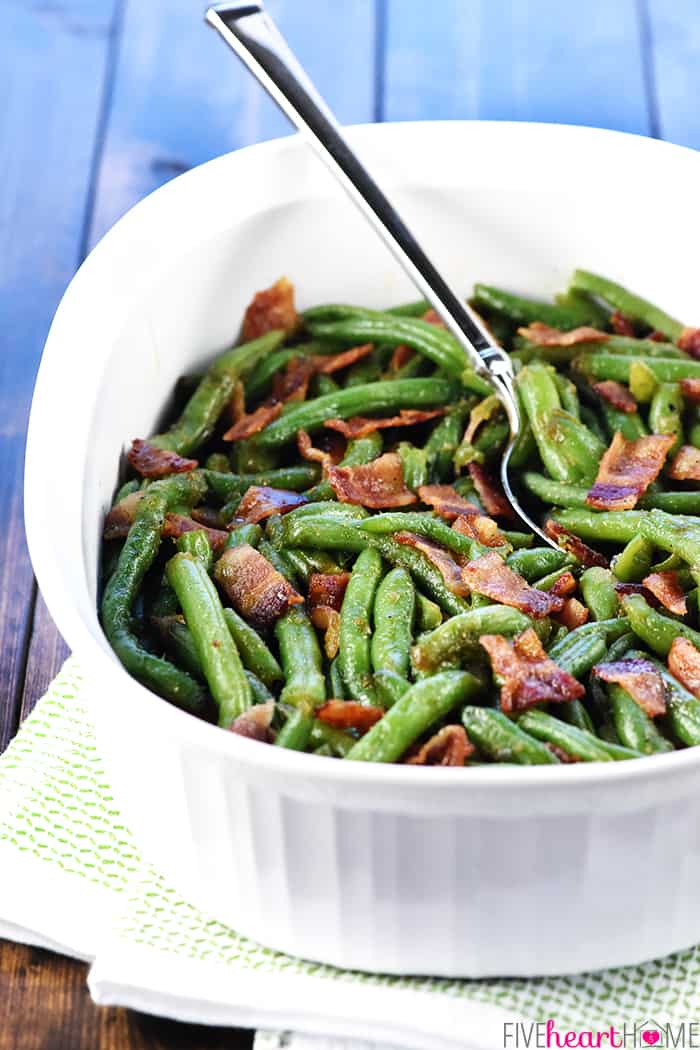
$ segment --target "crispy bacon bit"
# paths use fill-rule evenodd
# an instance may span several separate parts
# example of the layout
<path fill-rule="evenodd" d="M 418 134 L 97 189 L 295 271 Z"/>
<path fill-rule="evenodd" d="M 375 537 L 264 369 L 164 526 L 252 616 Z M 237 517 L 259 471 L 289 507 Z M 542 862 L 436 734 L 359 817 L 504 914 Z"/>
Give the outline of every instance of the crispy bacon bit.
<path fill-rule="evenodd" d="M 580 759 L 566 751 L 562 748 L 550 742 L 545 742 L 545 746 L 559 759 L 559 761 L 565 764 L 572 764 L 580 761 Z"/>
<path fill-rule="evenodd" d="M 266 743 L 273 743 L 274 735 L 271 729 L 271 725 L 275 704 L 271 702 L 255 705 L 236 718 L 229 728 L 229 731 L 247 738 Z"/>
<path fill-rule="evenodd" d="M 577 599 L 569 596 L 564 602 L 563 609 L 556 616 L 557 621 L 569 629 L 572 630 L 582 625 L 588 621 L 589 617 L 589 610 Z"/>
<path fill-rule="evenodd" d="M 588 326 L 582 326 L 566 332 L 561 331 L 540 322 L 534 322 L 528 326 L 519 328 L 518 333 L 529 341 L 541 346 L 558 347 L 570 347 L 585 342 L 603 342 L 609 340 L 609 334 Z"/>
<path fill-rule="evenodd" d="M 387 418 L 353 417 L 347 420 L 333 418 L 325 421 L 324 426 L 342 434 L 348 439 L 357 439 L 382 429 L 411 426 L 436 418 L 445 414 L 446 408 L 438 408 L 432 410 L 402 409 L 397 416 Z"/>
<path fill-rule="evenodd" d="M 350 577 L 350 573 L 344 572 L 339 574 L 321 573 L 314 573 L 310 575 L 308 589 L 308 604 L 310 609 L 325 607 L 340 612 L 344 596 Z"/>
<path fill-rule="evenodd" d="M 567 570 L 566 572 L 562 573 L 550 588 L 549 592 L 559 597 L 564 598 L 569 597 L 575 590 L 577 585 L 577 581 L 571 572 Z"/>
<path fill-rule="evenodd" d="M 700 403 L 700 378 L 685 378 L 680 380 L 681 391 L 685 399 L 695 404 Z"/>
<path fill-rule="evenodd" d="M 687 605 L 685 595 L 680 585 L 678 573 L 672 570 L 653 573 L 644 578 L 643 585 L 659 601 L 662 606 L 674 614 L 683 616 L 687 614 Z"/>
<path fill-rule="evenodd" d="M 245 390 L 242 382 L 238 380 L 235 385 L 230 406 L 230 415 L 232 423 L 235 423 L 245 415 Z"/>
<path fill-rule="evenodd" d="M 513 509 L 499 485 L 480 464 L 472 462 L 468 467 L 468 471 L 483 505 L 488 514 L 494 517 L 504 517 L 510 519 L 515 517 Z"/>
<path fill-rule="evenodd" d="M 138 504 L 144 494 L 140 490 L 129 494 L 112 507 L 106 516 L 104 524 L 103 535 L 104 541 L 126 537 L 135 518 Z"/>
<path fill-rule="evenodd" d="M 453 485 L 425 485 L 418 488 L 418 495 L 423 503 L 431 507 L 441 517 L 448 521 L 452 521 L 463 516 L 476 515 L 480 514 L 479 508 L 459 495 Z"/>
<path fill-rule="evenodd" d="M 574 557 L 583 565 L 587 567 L 594 566 L 608 567 L 609 563 L 605 557 L 589 547 L 579 538 L 552 519 L 547 519 L 544 528 L 545 534 L 555 541 L 559 547 Z"/>
<path fill-rule="evenodd" d="M 246 492 L 238 507 L 237 516 L 242 518 L 249 523 L 256 524 L 273 515 L 285 513 L 308 502 L 307 498 L 299 493 L 266 486 L 250 486 Z"/>
<path fill-rule="evenodd" d="M 246 342 L 255 339 L 272 330 L 283 329 L 289 331 L 296 327 L 299 320 L 294 303 L 294 286 L 284 276 L 269 288 L 257 293 L 245 312 L 242 329 L 242 341 Z"/>
<path fill-rule="evenodd" d="M 696 328 L 685 328 L 682 333 L 678 341 L 678 346 L 692 357 L 696 358 L 700 358 L 700 329 Z"/>
<path fill-rule="evenodd" d="M 317 462 L 321 464 L 324 475 L 333 464 L 333 459 L 329 452 L 315 447 L 309 434 L 303 430 L 299 430 L 297 434 L 297 445 L 299 453 L 305 459 L 312 462 Z"/>
<path fill-rule="evenodd" d="M 381 719 L 384 713 L 383 709 L 353 701 L 332 699 L 325 702 L 316 712 L 316 717 L 325 724 L 341 730 L 354 730 L 361 734 L 366 732 Z"/>
<path fill-rule="evenodd" d="M 687 445 L 683 445 L 676 454 L 669 470 L 669 477 L 675 480 L 688 481 L 700 481 L 700 449 Z"/>
<path fill-rule="evenodd" d="M 531 586 L 517 573 L 510 568 L 499 555 L 493 552 L 481 556 L 468 562 L 462 570 L 462 578 L 468 590 L 476 592 L 502 604 L 514 607 L 536 619 L 561 611 L 564 605 L 563 599 L 554 594 L 540 590 Z"/>
<path fill-rule="evenodd" d="M 177 539 L 185 533 L 192 531 L 205 531 L 212 549 L 216 552 L 222 548 L 229 538 L 229 532 L 220 529 L 208 527 L 188 516 L 167 512 L 161 532 L 162 537 Z"/>
<path fill-rule="evenodd" d="M 405 344 L 400 344 L 394 348 L 389 364 L 389 371 L 394 372 L 398 371 L 406 365 L 415 356 L 415 352 Z"/>
<path fill-rule="evenodd" d="M 668 668 L 672 675 L 688 690 L 697 698 L 700 699 L 700 651 L 687 639 L 679 636 L 674 639 L 668 655 Z"/>
<path fill-rule="evenodd" d="M 653 663 L 643 658 L 632 658 L 608 663 L 599 664 L 593 668 L 592 675 L 606 682 L 619 684 L 651 718 L 664 714 L 666 710 L 665 689 L 663 680 Z"/>
<path fill-rule="evenodd" d="M 514 639 L 512 644 L 502 635 L 484 635 L 479 638 L 479 642 L 488 653 L 494 674 L 501 684 L 500 704 L 504 713 L 518 712 L 544 701 L 560 702 L 578 699 L 585 694 L 585 687 L 547 656 L 534 630 L 530 627 Z"/>
<path fill-rule="evenodd" d="M 367 343 L 349 349 L 343 352 L 333 355 L 325 356 L 316 356 L 314 363 L 314 370 L 322 374 L 332 374 L 368 356 L 374 349 L 374 343 Z"/>
<path fill-rule="evenodd" d="M 216 508 L 205 506 L 201 506 L 191 510 L 190 514 L 191 518 L 201 525 L 214 529 L 218 529 L 221 523 L 221 518 L 220 513 Z"/>
<path fill-rule="evenodd" d="M 340 502 L 349 502 L 375 509 L 405 506 L 416 502 L 416 495 L 407 488 L 404 481 L 400 457 L 395 453 L 385 453 L 370 463 L 349 467 L 331 466 L 328 471 L 328 479 Z"/>
<path fill-rule="evenodd" d="M 172 450 L 158 448 L 140 439 L 134 439 L 127 457 L 129 462 L 134 469 L 144 477 L 151 478 L 162 478 L 175 473 L 183 473 L 196 469 L 199 461 L 182 457 Z"/>
<path fill-rule="evenodd" d="M 602 510 L 632 510 L 640 497 L 659 474 L 663 466 L 668 452 L 676 439 L 670 435 L 650 435 L 627 441 L 618 430 L 602 458 L 595 483 L 587 494 L 586 501 L 589 505 Z"/>
<path fill-rule="evenodd" d="M 231 428 L 224 433 L 223 440 L 228 441 L 236 441 L 248 438 L 261 431 L 268 425 L 280 416 L 283 408 L 283 402 L 270 400 L 263 403 L 251 413 L 243 415 Z"/>
<path fill-rule="evenodd" d="M 593 384 L 593 389 L 605 400 L 616 408 L 626 413 L 634 413 L 637 409 L 637 404 L 628 387 L 614 380 L 604 380 Z"/>
<path fill-rule="evenodd" d="M 458 517 L 452 524 L 453 530 L 459 533 L 477 541 L 487 547 L 499 547 L 504 545 L 507 541 L 499 529 L 497 523 L 490 517 L 479 514 L 470 514 Z"/>
<path fill-rule="evenodd" d="M 463 596 L 469 593 L 468 589 L 464 581 L 462 566 L 448 550 L 428 539 L 410 532 L 401 531 L 395 534 L 394 539 L 401 544 L 415 548 L 427 558 L 440 572 L 447 586 L 453 593 Z"/>
<path fill-rule="evenodd" d="M 215 578 L 239 613 L 257 627 L 264 628 L 271 626 L 290 606 L 302 603 L 303 599 L 265 557 L 247 543 L 236 547 L 226 549 L 216 564 L 214 572 Z"/>
<path fill-rule="evenodd" d="M 614 333 L 620 336 L 631 337 L 635 337 L 636 333 L 633 323 L 618 310 L 615 310 L 610 316 L 609 321 Z"/>
<path fill-rule="evenodd" d="M 452 766 L 463 767 L 467 759 L 474 754 L 476 749 L 469 739 L 463 727 L 456 725 L 449 725 L 442 728 L 417 750 L 413 749 L 409 756 L 404 759 L 405 764 L 428 766 Z"/>
<path fill-rule="evenodd" d="M 310 619 L 316 628 L 324 632 L 324 651 L 329 660 L 334 659 L 338 652 L 340 640 L 340 615 L 338 611 L 327 606 L 318 606 L 310 611 Z"/>
<path fill-rule="evenodd" d="M 430 308 L 423 314 L 421 319 L 427 323 L 439 328 L 446 329 L 446 326 L 444 322 L 436 312 L 436 311 Z"/>
<path fill-rule="evenodd" d="M 315 370 L 315 365 L 309 358 L 301 357 L 295 357 L 288 361 L 284 371 L 276 374 L 274 378 L 271 401 L 276 402 L 303 401 L 306 397 L 310 380 Z"/>
<path fill-rule="evenodd" d="M 652 330 L 646 337 L 647 339 L 656 342 L 666 343 L 668 340 L 665 334 L 657 330 Z"/>

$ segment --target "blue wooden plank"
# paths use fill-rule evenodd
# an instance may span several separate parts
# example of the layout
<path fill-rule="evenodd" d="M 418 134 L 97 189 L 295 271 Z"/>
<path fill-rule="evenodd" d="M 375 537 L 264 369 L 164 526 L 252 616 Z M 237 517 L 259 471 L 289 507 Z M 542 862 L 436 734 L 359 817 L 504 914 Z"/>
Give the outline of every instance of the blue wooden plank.
<path fill-rule="evenodd" d="M 700 97 L 700 24 L 697 0 L 649 0 L 645 11 L 648 30 L 648 65 L 651 86 L 655 89 L 655 102 L 659 135 L 670 141 L 700 149 L 700 107 L 697 102 Z"/>
<path fill-rule="evenodd" d="M 428 15 L 421 0 L 387 0 L 384 117 L 388 120 L 463 118 L 530 120 L 594 125 L 647 134 L 649 129 L 636 0 L 590 0 L 584 5 L 551 0 L 446 0 L 433 6 Z"/>
<path fill-rule="evenodd" d="M 53 311 L 78 262 L 115 10 L 115 0 L 55 0 L 50 4 L 3 3 L 0 44 L 0 225 L 0 418 L 3 427 L 0 443 L 0 647 L 0 751 L 6 742 L 14 722 L 33 604 L 32 576 L 23 536 L 21 490 L 25 426 L 35 371 Z"/>
<path fill-rule="evenodd" d="M 217 35 L 201 21 L 205 4 L 184 0 L 128 0 L 113 106 L 99 180 L 93 238 L 97 239 L 129 206 L 179 172 L 234 148 L 290 132 L 288 124 Z M 318 0 L 270 0 L 268 7 L 323 93 L 345 123 L 372 120 L 374 103 L 374 4 L 368 0 L 346 0 L 341 4 Z"/>

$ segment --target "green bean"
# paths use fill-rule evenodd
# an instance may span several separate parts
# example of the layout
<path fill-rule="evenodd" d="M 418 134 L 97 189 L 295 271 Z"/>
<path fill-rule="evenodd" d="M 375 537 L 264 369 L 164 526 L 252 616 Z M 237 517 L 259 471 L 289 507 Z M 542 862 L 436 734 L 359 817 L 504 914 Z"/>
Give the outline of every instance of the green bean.
<path fill-rule="evenodd" d="M 254 628 L 250 625 L 231 608 L 224 608 L 224 617 L 229 631 L 238 649 L 245 668 L 251 672 L 268 687 L 272 685 L 283 677 L 279 664 L 267 645 Z"/>
<path fill-rule="evenodd" d="M 245 676 L 238 651 L 228 629 L 219 596 L 202 562 L 192 555 L 179 552 L 167 563 L 166 570 L 168 581 L 175 591 L 185 616 L 185 620 L 192 636 L 196 651 L 210 690 L 218 709 L 218 724 L 225 729 L 252 704 L 250 685 Z"/>
<path fill-rule="evenodd" d="M 320 373 L 315 376 L 315 396 L 324 396 L 335 392 L 340 388 L 340 384 L 330 375 Z"/>
<path fill-rule="evenodd" d="M 325 724 L 316 718 L 312 723 L 310 734 L 310 743 L 313 748 L 325 745 L 330 748 L 331 755 L 343 759 L 355 744 L 355 739 L 348 733 Z"/>
<path fill-rule="evenodd" d="M 663 334 L 672 342 L 677 342 L 683 330 L 683 324 L 650 302 L 632 293 L 622 286 L 608 279 L 584 270 L 575 270 L 569 289 L 583 291 L 602 299 L 630 320 L 643 324 Z"/>
<path fill-rule="evenodd" d="M 231 447 L 230 459 L 232 470 L 239 474 L 246 475 L 264 473 L 279 467 L 279 451 L 275 448 L 264 448 L 255 443 L 253 438 L 237 440 Z M 289 402 L 282 408 L 282 415 L 294 406 L 294 402 Z"/>
<path fill-rule="evenodd" d="M 250 486 L 266 486 L 294 491 L 302 491 L 314 483 L 319 475 L 318 467 L 313 464 L 301 464 L 249 474 L 224 473 L 207 469 L 203 472 L 208 488 L 221 502 L 227 502 L 237 497 L 241 497 Z"/>
<path fill-rule="evenodd" d="M 580 414 L 581 419 L 586 425 L 596 436 L 602 442 L 606 444 L 609 439 L 604 429 L 602 422 L 596 412 L 587 405 L 581 405 Z"/>
<path fill-rule="evenodd" d="M 315 708 L 324 701 L 326 696 L 325 683 L 322 667 L 322 656 L 316 633 L 308 616 L 302 607 L 294 606 L 286 611 L 276 622 L 274 634 L 279 647 L 280 658 L 286 682 L 280 695 L 280 701 L 296 708 L 305 716 L 311 717 Z"/>
<path fill-rule="evenodd" d="M 671 514 L 675 514 L 694 516 L 700 515 L 700 491 L 679 491 L 651 492 L 647 491 L 641 498 L 638 505 L 645 509 L 659 509 Z"/>
<path fill-rule="evenodd" d="M 581 700 L 573 700 L 551 705 L 551 712 L 558 718 L 566 722 L 570 725 L 595 735 L 595 730 L 593 722 L 587 709 Z"/>
<path fill-rule="evenodd" d="M 588 731 L 566 723 L 542 711 L 530 710 L 520 715 L 517 721 L 518 726 L 530 735 L 543 742 L 553 744 L 578 760 L 587 762 L 598 761 L 612 761 L 613 757 L 604 744 Z M 637 757 L 636 752 L 631 752 L 625 757 L 632 758 Z"/>
<path fill-rule="evenodd" d="M 515 470 L 520 470 L 533 459 L 537 452 L 537 446 L 529 422 L 523 418 L 521 429 L 519 434 L 515 441 L 510 460 L 510 466 Z"/>
<path fill-rule="evenodd" d="M 408 442 L 400 442 L 396 450 L 401 461 L 403 477 L 406 487 L 415 492 L 421 487 L 427 484 L 428 480 L 427 455 L 424 449 L 419 448 Z"/>
<path fill-rule="evenodd" d="M 452 666 L 466 655 L 472 655 L 479 651 L 479 637 L 485 634 L 499 634 L 511 637 L 532 626 L 530 619 L 516 609 L 500 605 L 492 604 L 455 615 L 430 633 L 421 637 L 413 650 L 413 662 L 418 669 L 431 672 L 438 670 L 444 665 Z"/>
<path fill-rule="evenodd" d="M 552 512 L 551 518 L 566 529 L 585 541 L 602 542 L 627 543 L 638 534 L 649 512 L 632 510 L 628 511 L 614 511 L 600 512 L 572 509 Z"/>
<path fill-rule="evenodd" d="M 302 347 L 294 347 L 277 350 L 261 360 L 247 380 L 245 386 L 246 400 L 254 401 L 260 397 L 267 391 L 275 374 L 284 368 L 292 360 L 306 355 Z"/>
<path fill-rule="evenodd" d="M 595 566 L 587 569 L 581 576 L 580 585 L 584 601 L 590 612 L 593 619 L 597 621 L 614 619 L 617 615 L 619 602 L 613 575 L 608 569 Z"/>
<path fill-rule="evenodd" d="M 623 687 L 615 683 L 607 683 L 606 690 L 611 706 L 614 724 L 622 745 L 644 754 L 660 753 L 674 749 L 672 743 L 662 736 L 652 720 Z"/>
<path fill-rule="evenodd" d="M 635 358 L 630 367 L 629 382 L 630 392 L 637 402 L 646 403 L 650 403 L 658 387 L 658 382 L 646 363 Z"/>
<path fill-rule="evenodd" d="M 283 445 L 296 436 L 299 430 L 313 431 L 319 428 L 329 418 L 347 418 L 355 415 L 396 409 L 430 407 L 450 402 L 454 397 L 454 386 L 449 381 L 435 378 L 424 379 L 388 380 L 345 389 L 307 402 L 295 403 L 289 412 L 274 421 L 252 439 L 257 447 L 268 448 Z"/>
<path fill-rule="evenodd" d="M 320 514 L 316 516 L 308 515 L 295 518 L 287 514 L 283 520 L 283 540 L 285 546 L 298 547 L 315 547 L 322 550 L 331 550 L 357 552 L 364 550 L 369 544 L 369 537 L 358 528 L 358 522 L 351 519 L 339 519 L 329 514 L 325 515 Z"/>
<path fill-rule="evenodd" d="M 207 571 L 210 571 L 213 563 L 213 554 L 210 542 L 204 530 L 195 530 L 185 533 L 178 538 L 176 544 L 177 550 L 191 555 L 201 561 Z"/>
<path fill-rule="evenodd" d="M 463 612 L 468 608 L 465 601 L 448 588 L 442 575 L 422 552 L 410 546 L 402 544 L 387 536 L 370 536 L 368 544 L 378 551 L 390 564 L 407 569 L 415 580 L 427 591 L 429 595 L 441 608 L 446 613 L 453 616 Z"/>
<path fill-rule="evenodd" d="M 128 496 L 139 490 L 140 486 L 140 482 L 136 479 L 127 481 L 119 487 L 113 499 L 112 504 L 113 508 L 115 506 Z"/>
<path fill-rule="evenodd" d="M 361 531 L 370 535 L 388 535 L 404 531 L 427 537 L 451 551 L 469 558 L 474 558 L 490 549 L 451 528 L 443 521 L 430 513 L 414 512 L 387 512 L 374 515 L 362 521 L 358 526 Z"/>
<path fill-rule="evenodd" d="M 618 430 L 626 440 L 634 440 L 649 433 L 648 428 L 641 418 L 638 412 L 627 413 L 604 401 L 599 406 L 605 422 L 609 437 L 612 438 Z"/>
<path fill-rule="evenodd" d="M 633 537 L 626 545 L 623 550 L 614 557 L 611 564 L 612 573 L 623 583 L 640 582 L 649 574 L 654 554 L 654 546 L 642 534 Z"/>
<path fill-rule="evenodd" d="M 443 614 L 438 604 L 416 590 L 416 617 L 418 630 L 422 632 L 432 630 L 439 626 L 443 620 Z"/>
<path fill-rule="evenodd" d="M 419 300 L 387 308 L 386 312 L 392 315 L 408 317 L 422 317 L 430 308 L 430 304 L 424 299 Z"/>
<path fill-rule="evenodd" d="M 461 401 L 437 423 L 425 445 L 429 478 L 431 482 L 444 482 L 450 475 L 453 457 L 460 442 L 464 426 L 468 413 L 468 405 Z"/>
<path fill-rule="evenodd" d="M 414 684 L 354 746 L 346 755 L 346 759 L 356 761 L 396 762 L 422 733 L 426 731 L 458 705 L 475 695 L 481 688 L 480 680 L 467 672 L 455 671 L 446 671 Z"/>
<path fill-rule="evenodd" d="M 609 315 L 607 310 L 600 305 L 594 297 L 587 292 L 569 288 L 566 292 L 556 294 L 554 298 L 557 304 L 564 307 L 570 307 L 582 311 L 588 311 L 588 319 L 585 323 L 602 330 L 606 330 L 609 326 Z"/>
<path fill-rule="evenodd" d="M 225 549 L 231 548 L 244 545 L 248 545 L 257 548 L 262 538 L 262 528 L 258 525 L 246 523 L 238 525 L 232 529 L 225 544 Z"/>
<path fill-rule="evenodd" d="M 162 616 L 151 616 L 151 622 L 158 632 L 161 640 L 166 650 L 173 658 L 177 664 L 199 681 L 204 681 L 204 676 L 202 668 L 192 636 L 181 615 L 177 614 L 171 614 Z"/>
<path fill-rule="evenodd" d="M 566 636 L 552 645 L 548 653 L 549 657 L 575 677 L 579 679 L 589 672 L 592 667 L 604 657 L 608 644 L 623 634 L 628 628 L 627 621 L 621 616 L 612 619 L 590 622 L 569 632 Z"/>
<path fill-rule="evenodd" d="M 375 687 L 379 701 L 384 708 L 391 708 L 407 691 L 411 685 L 408 679 L 390 670 L 385 669 L 376 671 L 373 677 Z"/>
<path fill-rule="evenodd" d="M 565 331 L 582 325 L 595 324 L 600 315 L 598 309 L 581 300 L 574 301 L 564 306 L 531 300 L 478 282 L 474 287 L 473 300 L 477 308 L 496 312 L 507 316 L 514 324 L 528 325 L 534 322 L 540 322 Z"/>
<path fill-rule="evenodd" d="M 589 491 L 587 487 L 567 484 L 555 481 L 533 471 L 525 471 L 521 478 L 526 487 L 545 503 L 555 507 L 583 509 L 589 509 L 585 499 Z M 700 492 L 683 491 L 669 492 L 653 492 L 649 491 L 640 498 L 638 505 L 641 509 L 661 509 L 673 514 L 700 515 Z M 635 433 L 632 437 L 641 436 Z"/>
<path fill-rule="evenodd" d="M 601 458 L 606 448 L 605 444 L 579 420 L 562 410 L 555 409 L 550 415 L 544 430 L 548 443 L 557 448 L 559 456 L 568 466 L 568 478 L 592 484 L 597 474 Z"/>
<path fill-rule="evenodd" d="M 245 675 L 250 687 L 252 700 L 253 704 L 258 704 L 274 702 L 274 697 L 272 693 L 264 683 L 251 670 L 245 669 Z"/>
<path fill-rule="evenodd" d="M 574 564 L 574 558 L 562 551 L 547 547 L 539 548 L 540 547 L 527 550 L 518 550 L 508 556 L 506 560 L 507 565 L 515 572 L 522 576 L 530 583 L 543 576 L 559 569 Z"/>
<path fill-rule="evenodd" d="M 132 632 L 131 610 L 145 575 L 156 557 L 160 544 L 160 536 L 166 512 L 186 496 L 194 503 L 201 499 L 204 489 L 201 479 L 194 475 L 175 475 L 171 478 L 150 484 L 139 501 L 135 518 L 121 551 L 117 565 L 104 590 L 101 606 L 103 626 L 109 642 L 127 671 L 155 692 L 187 710 L 197 713 L 206 711 L 206 701 L 200 685 L 190 676 L 167 661 L 148 652 Z"/>
<path fill-rule="evenodd" d="M 663 511 L 654 509 L 646 514 L 641 525 L 641 533 L 649 542 L 662 549 L 678 555 L 686 561 L 696 581 L 700 582 L 700 522 L 692 518 L 683 518 L 678 515 L 669 515 Z"/>
<path fill-rule="evenodd" d="M 328 676 L 330 691 L 330 697 L 337 699 L 345 699 L 345 688 L 340 670 L 338 657 L 337 656 L 330 662 Z"/>
<path fill-rule="evenodd" d="M 390 570 L 378 586 L 374 603 L 374 632 L 371 640 L 370 651 L 372 667 L 375 672 L 387 670 L 405 678 L 409 671 L 409 654 L 412 641 L 412 626 L 414 617 L 416 600 L 415 590 L 409 573 L 400 567 Z"/>
<path fill-rule="evenodd" d="M 660 383 L 652 399 L 649 410 L 649 427 L 654 434 L 674 435 L 675 441 L 668 454 L 671 456 L 677 452 L 683 442 L 682 414 L 684 406 L 679 383 Z"/>
<path fill-rule="evenodd" d="M 315 573 L 337 573 L 341 571 L 339 565 L 325 552 L 286 547 L 279 553 L 291 567 L 298 579 L 308 584 L 311 575 Z"/>
<path fill-rule="evenodd" d="M 675 637 L 684 637 L 700 649 L 700 632 L 676 620 L 671 619 L 651 608 L 642 595 L 628 595 L 621 600 L 622 608 L 629 621 L 629 625 L 636 636 L 654 652 L 661 656 L 667 656 Z"/>
<path fill-rule="evenodd" d="M 309 744 L 314 725 L 314 719 L 301 708 L 291 710 L 284 724 L 279 731 L 275 739 L 275 746 L 291 750 L 306 751 Z"/>
<path fill-rule="evenodd" d="M 257 339 L 227 351 L 214 361 L 190 398 L 177 422 L 167 431 L 150 438 L 149 443 L 157 447 L 170 449 L 184 456 L 205 442 L 211 434 L 222 412 L 232 396 L 234 387 L 238 379 L 245 375 L 260 360 L 278 348 L 285 339 L 284 331 L 272 331 Z"/>
<path fill-rule="evenodd" d="M 362 552 L 355 562 L 342 604 L 340 619 L 339 665 L 344 684 L 351 698 L 367 704 L 377 704 L 376 690 L 372 681 L 370 660 L 371 618 L 375 595 L 382 571 L 381 557 L 375 550 L 369 549 Z"/>
<path fill-rule="evenodd" d="M 462 716 L 462 720 L 469 737 L 483 754 L 495 762 L 503 762 L 527 765 L 540 764 L 559 764 L 559 759 L 547 746 L 527 733 L 500 711 L 485 707 L 465 706 Z"/>
<path fill-rule="evenodd" d="M 549 474 L 558 481 L 571 483 L 578 480 L 577 472 L 573 470 L 569 460 L 557 443 L 553 442 L 549 429 L 552 415 L 556 410 L 561 411 L 561 404 L 557 388 L 550 369 L 539 362 L 534 362 L 519 371 L 516 381 L 519 398 L 530 425 L 541 458 Z"/>
<path fill-rule="evenodd" d="M 563 410 L 576 419 L 580 421 L 581 417 L 580 410 L 581 408 L 577 390 L 575 384 L 569 379 L 560 373 L 556 373 L 554 378 L 559 394 Z"/>
<path fill-rule="evenodd" d="M 599 350 L 594 353 L 582 353 L 574 361 L 575 367 L 589 377 L 597 379 L 611 379 L 624 383 L 629 383 L 630 367 L 635 358 L 611 354 Z M 649 358 L 644 362 L 659 382 L 675 382 L 685 378 L 700 378 L 700 362 L 687 357 L 685 359 L 673 358 Z"/>

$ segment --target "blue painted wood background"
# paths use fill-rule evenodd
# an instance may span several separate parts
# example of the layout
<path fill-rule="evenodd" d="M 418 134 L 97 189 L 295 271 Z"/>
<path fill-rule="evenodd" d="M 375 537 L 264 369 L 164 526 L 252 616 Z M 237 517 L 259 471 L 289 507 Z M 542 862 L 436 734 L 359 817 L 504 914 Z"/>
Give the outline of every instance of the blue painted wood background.
<path fill-rule="evenodd" d="M 287 123 L 203 22 L 201 0 L 0 0 L 0 173 L 0 486 L 0 750 L 55 668 L 64 652 L 33 586 L 21 521 L 21 482 L 24 434 L 33 380 L 52 313 L 80 258 L 133 203 L 177 174 L 220 153 L 288 132 Z M 428 6 L 421 0 L 269 0 L 269 8 L 343 122 L 448 118 L 522 119 L 583 123 L 651 135 L 700 149 L 700 8 L 696 0 L 435 0 Z"/>

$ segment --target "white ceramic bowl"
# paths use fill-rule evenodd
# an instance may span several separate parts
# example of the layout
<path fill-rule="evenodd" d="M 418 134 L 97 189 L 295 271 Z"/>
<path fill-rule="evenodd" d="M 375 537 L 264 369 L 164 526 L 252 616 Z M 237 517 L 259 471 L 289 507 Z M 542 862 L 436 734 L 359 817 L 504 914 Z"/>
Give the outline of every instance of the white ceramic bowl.
<path fill-rule="evenodd" d="M 346 763 L 265 747 L 199 722 L 147 691 L 122 669 L 103 636 L 95 610 L 101 521 L 116 484 L 120 452 L 132 438 L 152 433 L 179 375 L 198 368 L 231 342 L 251 294 L 284 273 L 294 279 L 301 307 L 336 299 L 379 307 L 414 296 L 398 268 L 300 141 L 288 138 L 225 156 L 173 180 L 128 213 L 90 255 L 69 287 L 51 328 L 34 395 L 26 464 L 26 520 L 34 567 L 51 613 L 96 684 L 99 742 L 118 801 L 146 854 L 189 900 L 248 936 L 289 953 L 368 971 L 464 976 L 547 974 L 632 963 L 688 946 L 699 940 L 700 749 L 631 762 L 563 767 L 445 769 Z M 690 322 L 698 322 L 696 246 L 700 243 L 700 156 L 687 150 L 636 137 L 582 128 L 504 123 L 431 123 L 355 128 L 351 136 L 454 285 L 467 291 L 476 278 L 542 296 L 560 290 L 575 265 L 596 270 L 626 283 Z"/>

